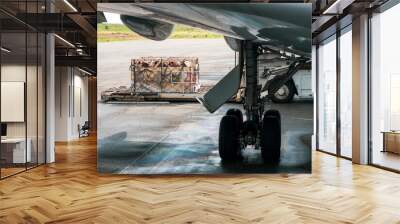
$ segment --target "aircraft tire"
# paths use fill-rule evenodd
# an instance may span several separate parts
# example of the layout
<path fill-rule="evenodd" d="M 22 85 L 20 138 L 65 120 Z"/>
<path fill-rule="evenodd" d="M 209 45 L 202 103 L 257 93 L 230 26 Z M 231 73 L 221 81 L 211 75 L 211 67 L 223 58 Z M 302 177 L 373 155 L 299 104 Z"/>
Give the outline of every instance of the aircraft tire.
<path fill-rule="evenodd" d="M 230 115 L 234 116 L 238 119 L 240 126 L 243 124 L 243 114 L 241 110 L 239 109 L 232 108 L 230 109 L 226 112 L 226 115 Z"/>
<path fill-rule="evenodd" d="M 296 90 L 296 88 L 293 82 L 287 82 L 272 96 L 271 100 L 275 103 L 288 103 L 292 101 L 294 97 Z"/>
<path fill-rule="evenodd" d="M 279 163 L 280 158 L 281 136 L 281 120 L 279 112 L 276 110 L 269 110 L 264 113 L 261 130 L 260 136 L 260 140 L 261 152 L 264 162 Z"/>
<path fill-rule="evenodd" d="M 230 115 L 225 115 L 222 119 L 220 124 L 219 133 L 219 152 L 220 156 L 223 161 L 232 161 L 237 160 L 240 156 L 241 151 L 240 146 L 240 127 L 239 122 L 236 116 Z"/>

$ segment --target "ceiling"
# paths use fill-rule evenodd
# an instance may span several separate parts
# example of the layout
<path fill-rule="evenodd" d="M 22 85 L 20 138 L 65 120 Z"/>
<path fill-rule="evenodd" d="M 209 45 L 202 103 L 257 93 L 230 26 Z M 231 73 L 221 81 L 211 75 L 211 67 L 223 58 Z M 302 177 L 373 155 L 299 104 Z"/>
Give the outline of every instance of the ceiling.
<path fill-rule="evenodd" d="M 55 39 L 56 51 L 56 65 L 77 66 L 86 69 L 96 75 L 96 47 L 97 3 L 106 2 L 124 2 L 120 0 L 34 0 L 36 1 L 0 0 L 0 22 L 1 28 L 4 33 L 15 33 L 28 31 L 53 32 L 58 35 Z M 351 24 L 351 17 L 379 6 L 388 0 L 270 0 L 266 1 L 254 1 L 257 2 L 295 2 L 312 3 L 312 10 L 313 14 L 312 25 L 312 31 L 313 39 L 317 40 L 330 35 L 336 30 L 335 26 L 345 26 L 347 21 Z M 14 45 L 18 45 L 19 38 L 12 38 L 12 34 L 5 36 L 15 41 Z M 28 54 L 31 51 L 28 45 Z M 241 0 L 235 2 L 247 2 Z M 192 0 L 186 2 L 197 2 Z M 142 2 L 151 2 L 146 0 Z M 161 0 L 157 2 L 164 2 Z"/>
<path fill-rule="evenodd" d="M 339 30 L 351 24 L 353 18 L 358 16 L 361 14 L 371 12 L 389 0 L 311 0 L 313 4 L 313 13 L 312 30 L 313 42 L 316 43 L 330 36 L 335 33 Z"/>
<path fill-rule="evenodd" d="M 55 43 L 56 65 L 69 66 L 77 66 L 88 71 L 92 74 L 96 74 L 97 59 L 96 50 L 96 34 L 97 16 L 96 12 L 97 0 L 46 0 L 25 1 L 11 0 L 1 0 L 0 5 L 0 23 L 2 31 L 8 40 L 8 45 L 19 50 L 18 46 L 25 47 L 24 43 L 20 43 L 21 36 L 17 33 L 34 32 L 50 32 L 56 34 Z M 24 53 L 16 49 L 13 54 Z M 27 46 L 28 52 L 30 51 L 30 45 Z"/>

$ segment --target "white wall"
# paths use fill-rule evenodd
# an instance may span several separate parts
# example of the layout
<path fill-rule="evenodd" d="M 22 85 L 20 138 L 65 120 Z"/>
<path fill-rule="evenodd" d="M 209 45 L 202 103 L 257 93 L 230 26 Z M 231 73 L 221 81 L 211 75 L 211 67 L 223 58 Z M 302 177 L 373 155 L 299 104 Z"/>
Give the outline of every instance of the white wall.
<path fill-rule="evenodd" d="M 55 125 L 56 129 L 55 134 L 55 141 L 69 141 L 79 138 L 78 125 L 83 125 L 88 119 L 88 78 L 82 75 L 84 74 L 75 68 L 69 67 L 56 67 L 56 80 L 55 84 L 56 88 L 55 95 Z"/>
<path fill-rule="evenodd" d="M 28 74 L 35 69 L 37 69 L 31 66 L 26 67 L 24 63 L 24 65 L 12 64 L 3 64 L 1 68 L 1 81 L 4 82 L 14 82 L 14 81 L 27 83 L 25 79 L 26 75 L 26 71 L 28 71 Z M 26 122 L 7 122 L 7 133 L 8 137 L 25 137 L 25 131 Z M 29 98 L 36 97 L 36 89 L 32 92 L 28 91 L 27 95 Z M 32 116 L 32 114 L 28 114 L 28 121 L 34 120 Z M 2 110 L 7 110 L 7 108 L 2 108 Z M 31 128 L 32 125 L 27 126 Z M 27 99 L 30 103 L 31 99 L 29 100 Z"/>
<path fill-rule="evenodd" d="M 1 67 L 1 81 L 12 81 L 25 82 L 26 68 L 24 63 L 24 65 L 12 64 L 3 64 Z M 25 122 L 8 122 L 7 125 L 7 136 L 10 137 L 25 137 Z M 1 108 L 2 110 L 6 110 L 6 108 Z"/>
<path fill-rule="evenodd" d="M 9 82 L 1 81 L 1 108 L 5 108 L 1 110 L 1 122 L 24 122 L 25 120 L 24 116 L 25 90 L 25 82 Z M 36 109 L 36 104 L 35 107 Z"/>
<path fill-rule="evenodd" d="M 56 67 L 55 70 L 55 141 L 68 141 L 69 124 L 68 126 L 69 108 L 69 97 L 68 95 L 70 82 L 69 67 Z"/>
<path fill-rule="evenodd" d="M 72 104 L 75 106 L 71 109 L 72 113 L 71 125 L 72 129 L 71 130 L 71 134 L 72 138 L 79 138 L 78 125 L 83 125 L 85 121 L 88 121 L 88 78 L 80 75 L 83 74 L 79 72 L 79 75 L 75 75 L 77 70 L 75 70 L 74 81 L 73 85 L 74 87 L 74 93 L 73 91 L 74 96 L 71 96 L 74 101 Z"/>
<path fill-rule="evenodd" d="M 16 63 L 4 63 L 1 67 L 2 85 L 8 82 L 14 83 L 18 82 L 25 85 L 16 93 L 6 92 L 2 88 L 2 99 L 12 98 L 6 94 L 23 94 L 20 98 L 21 102 L 13 101 L 9 103 L 19 104 L 19 107 L 5 106 L 2 101 L 2 114 L 9 113 L 19 114 L 19 120 L 11 122 L 6 121 L 7 127 L 7 138 L 23 138 L 26 136 L 28 139 L 27 145 L 31 150 L 32 162 L 35 162 L 44 163 L 45 155 L 44 157 L 45 143 L 44 138 L 45 134 L 44 125 L 45 127 L 44 102 L 44 76 L 41 66 L 20 64 Z M 25 97 L 25 90 L 26 92 L 26 100 Z"/>

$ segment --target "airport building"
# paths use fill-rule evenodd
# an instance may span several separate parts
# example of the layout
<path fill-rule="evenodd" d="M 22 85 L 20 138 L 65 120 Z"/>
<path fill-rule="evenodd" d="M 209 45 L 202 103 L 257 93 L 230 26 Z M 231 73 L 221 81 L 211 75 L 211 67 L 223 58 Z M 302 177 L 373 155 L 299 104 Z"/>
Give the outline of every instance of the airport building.
<path fill-rule="evenodd" d="M 88 222 L 111 223 L 118 221 L 145 223 L 219 222 L 224 223 L 273 222 L 278 220 L 296 223 L 301 222 L 395 223 L 400 221 L 399 209 L 400 169 L 400 101 L 397 97 L 400 93 L 400 71 L 397 54 L 400 50 L 399 38 L 400 4 L 397 0 L 360 1 L 348 0 L 328 0 L 294 1 L 312 4 L 312 69 L 311 82 L 313 98 L 312 174 L 272 175 L 273 181 L 269 180 L 269 175 L 225 175 L 215 177 L 199 176 L 160 176 L 152 177 L 97 174 L 96 141 L 99 94 L 97 83 L 97 43 L 96 28 L 98 19 L 97 2 L 122 2 L 120 1 L 72 0 L 1 0 L 0 5 L 0 89 L 1 133 L 0 156 L 0 223 Z M 244 204 L 255 207 L 238 211 Z M 266 195 L 262 193 L 266 188 L 272 194 Z M 261 199 L 267 206 L 257 205 Z"/>

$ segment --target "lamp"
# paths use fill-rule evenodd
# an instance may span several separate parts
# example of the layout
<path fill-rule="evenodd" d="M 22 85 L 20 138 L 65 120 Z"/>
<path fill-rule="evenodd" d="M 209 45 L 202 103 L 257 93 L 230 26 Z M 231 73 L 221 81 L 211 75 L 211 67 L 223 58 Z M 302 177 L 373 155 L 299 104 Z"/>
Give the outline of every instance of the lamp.
<path fill-rule="evenodd" d="M 56 37 L 68 45 L 74 48 L 75 48 L 75 45 L 65 39 L 60 36 L 56 34 L 54 34 L 55 36 Z"/>
<path fill-rule="evenodd" d="M 4 47 L 1 47 L 1 51 L 3 51 L 7 53 L 10 53 L 12 51 Z"/>
<path fill-rule="evenodd" d="M 68 0 L 64 0 L 65 4 L 67 4 L 73 11 L 78 12 L 78 11 Z"/>

